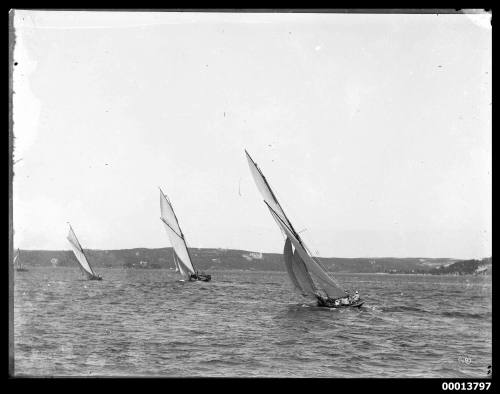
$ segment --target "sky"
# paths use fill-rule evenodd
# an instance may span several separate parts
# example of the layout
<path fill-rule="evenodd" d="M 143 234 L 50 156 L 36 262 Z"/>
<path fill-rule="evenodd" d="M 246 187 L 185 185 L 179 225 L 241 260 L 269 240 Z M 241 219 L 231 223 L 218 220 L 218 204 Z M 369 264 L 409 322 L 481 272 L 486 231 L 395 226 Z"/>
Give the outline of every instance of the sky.
<path fill-rule="evenodd" d="M 13 123 L 14 145 L 13 213 L 14 247 L 24 249 L 70 249 L 66 236 L 70 222 L 84 248 L 109 249 L 170 246 L 160 220 L 159 187 L 169 196 L 190 247 L 225 248 L 281 253 L 285 241 L 256 188 L 247 164 L 244 149 L 248 151 L 264 173 L 292 223 L 315 254 L 324 257 L 426 257 L 481 258 L 492 254 L 492 90 L 492 42 L 490 14 L 402 14 L 227 13 L 15 11 Z"/>

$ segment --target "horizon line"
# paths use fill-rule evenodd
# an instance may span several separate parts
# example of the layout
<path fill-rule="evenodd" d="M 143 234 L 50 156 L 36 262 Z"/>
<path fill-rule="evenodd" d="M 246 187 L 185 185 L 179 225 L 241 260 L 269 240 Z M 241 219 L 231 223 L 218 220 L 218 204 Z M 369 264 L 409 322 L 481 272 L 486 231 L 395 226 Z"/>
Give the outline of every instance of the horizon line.
<path fill-rule="evenodd" d="M 314 257 L 324 259 L 436 259 L 459 260 L 484 260 L 482 259 L 492 258 L 492 255 L 483 257 L 460 258 L 454 257 L 433 257 L 411 256 L 404 257 L 390 256 L 379 256 L 357 257 L 337 257 L 333 256 L 329 257 L 312 255 Z M 202 249 L 225 250 L 241 251 L 255 253 L 283 255 L 283 252 L 265 252 L 242 249 L 238 249 L 219 247 L 191 247 L 190 245 L 189 249 Z M 163 247 L 139 247 L 115 249 L 83 248 L 84 250 L 99 251 L 122 251 L 138 249 L 154 250 L 161 249 L 172 248 L 172 246 L 167 246 Z M 13 248 L 13 250 L 19 249 L 21 251 L 25 251 L 62 252 L 72 252 L 72 249 L 23 249 L 19 248 Z"/>

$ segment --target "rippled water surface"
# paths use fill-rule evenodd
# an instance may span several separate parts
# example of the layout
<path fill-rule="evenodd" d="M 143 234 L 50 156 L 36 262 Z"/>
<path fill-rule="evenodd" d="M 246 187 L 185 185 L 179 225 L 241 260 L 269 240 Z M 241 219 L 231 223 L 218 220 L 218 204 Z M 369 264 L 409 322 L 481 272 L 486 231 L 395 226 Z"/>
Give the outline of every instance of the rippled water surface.
<path fill-rule="evenodd" d="M 337 275 L 338 280 L 348 288 L 357 288 L 367 303 L 360 309 L 333 310 L 302 302 L 293 292 L 284 272 L 252 272 L 226 271 L 212 272 L 212 282 L 180 282 L 174 272 L 167 270 L 137 270 L 99 269 L 104 281 L 82 281 L 76 268 L 31 268 L 26 272 L 16 272 L 14 291 L 14 355 L 16 375 L 85 376 L 89 375 L 110 376 L 343 377 L 487 377 L 487 368 L 491 363 L 491 277 L 352 274 Z"/>

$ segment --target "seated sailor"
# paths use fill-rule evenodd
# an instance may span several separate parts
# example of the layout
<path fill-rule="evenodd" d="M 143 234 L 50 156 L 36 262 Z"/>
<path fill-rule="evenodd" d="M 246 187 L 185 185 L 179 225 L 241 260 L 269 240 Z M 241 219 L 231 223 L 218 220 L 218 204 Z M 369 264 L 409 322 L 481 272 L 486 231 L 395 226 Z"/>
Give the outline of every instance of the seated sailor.
<path fill-rule="evenodd" d="M 353 302 L 355 302 L 359 300 L 359 295 L 358 291 L 355 291 L 355 293 L 353 297 Z"/>

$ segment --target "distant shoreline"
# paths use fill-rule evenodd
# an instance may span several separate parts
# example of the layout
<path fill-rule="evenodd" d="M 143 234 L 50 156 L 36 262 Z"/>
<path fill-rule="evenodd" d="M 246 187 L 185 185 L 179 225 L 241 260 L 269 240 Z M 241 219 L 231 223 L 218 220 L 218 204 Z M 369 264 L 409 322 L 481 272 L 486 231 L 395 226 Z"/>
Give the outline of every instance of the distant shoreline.
<path fill-rule="evenodd" d="M 401 275 L 406 274 L 460 275 L 473 274 L 483 275 L 492 273 L 492 257 L 479 260 L 461 260 L 445 258 L 314 258 L 321 263 L 327 271 L 338 274 L 344 273 L 348 274 L 360 273 Z M 229 249 L 206 249 L 190 248 L 191 261 L 197 270 L 204 271 L 218 270 L 227 271 L 233 270 L 256 271 L 274 271 L 285 272 L 282 253 L 266 253 Z M 87 257 L 94 268 L 152 269 L 165 269 L 174 268 L 173 251 L 171 247 L 155 249 L 145 249 L 102 250 L 84 249 Z M 71 267 L 77 264 L 73 251 L 58 251 L 20 250 L 20 260 L 23 266 L 29 267 L 42 266 L 62 266 Z"/>

